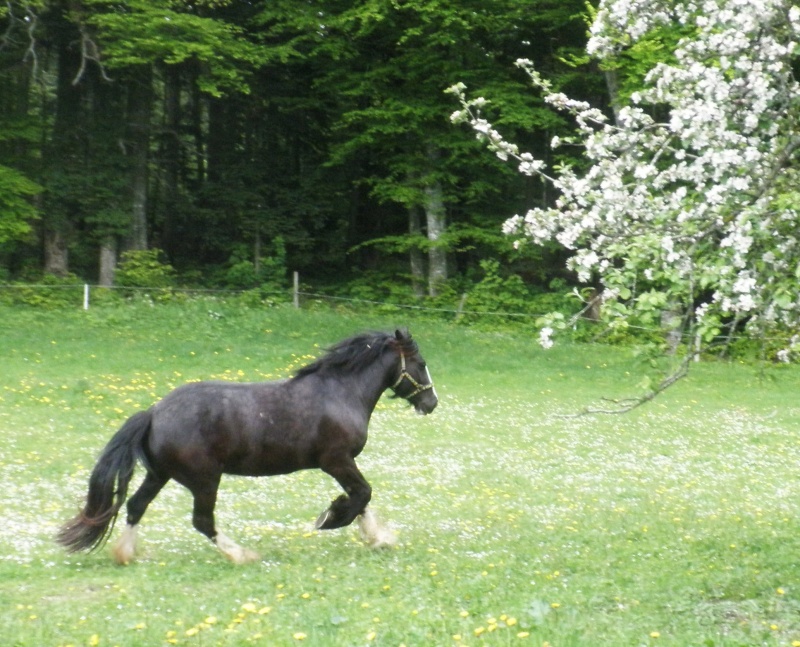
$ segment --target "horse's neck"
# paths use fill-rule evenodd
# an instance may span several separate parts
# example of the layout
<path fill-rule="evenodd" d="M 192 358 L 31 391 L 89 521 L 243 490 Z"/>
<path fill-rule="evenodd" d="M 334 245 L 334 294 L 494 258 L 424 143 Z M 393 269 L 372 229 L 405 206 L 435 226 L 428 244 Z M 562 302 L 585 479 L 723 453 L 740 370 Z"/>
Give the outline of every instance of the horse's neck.
<path fill-rule="evenodd" d="M 357 396 L 370 412 L 374 409 L 382 394 L 389 386 L 389 374 L 392 370 L 393 363 L 391 358 L 384 356 L 379 360 L 365 367 L 360 371 L 350 376 L 352 393 Z"/>

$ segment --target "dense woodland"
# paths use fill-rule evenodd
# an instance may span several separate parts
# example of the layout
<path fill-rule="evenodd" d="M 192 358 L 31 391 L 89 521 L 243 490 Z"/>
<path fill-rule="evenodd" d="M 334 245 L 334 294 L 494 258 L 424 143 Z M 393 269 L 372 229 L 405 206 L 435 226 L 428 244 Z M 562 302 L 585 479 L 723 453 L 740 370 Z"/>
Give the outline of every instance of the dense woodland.
<path fill-rule="evenodd" d="M 512 140 L 546 158 L 549 139 L 569 131 L 565 119 L 544 105 L 514 61 L 526 57 L 561 90 L 600 106 L 608 105 L 608 74 L 580 61 L 587 34 L 585 0 L 252 0 L 34 0 L 8 2 L 0 11 L 0 280 L 35 280 L 45 274 L 70 275 L 109 286 L 126 250 L 157 250 L 162 262 L 171 264 L 188 285 L 250 287 L 294 269 L 317 282 L 343 282 L 372 271 L 401 279 L 417 296 L 435 295 L 448 283 L 479 280 L 489 258 L 540 289 L 566 274 L 557 248 L 515 251 L 501 233 L 502 221 L 527 207 L 552 201 L 546 186 L 489 154 L 466 127 L 452 124 L 448 117 L 459 105 L 444 89 L 460 80 L 474 95 L 492 99 L 485 112 Z"/>

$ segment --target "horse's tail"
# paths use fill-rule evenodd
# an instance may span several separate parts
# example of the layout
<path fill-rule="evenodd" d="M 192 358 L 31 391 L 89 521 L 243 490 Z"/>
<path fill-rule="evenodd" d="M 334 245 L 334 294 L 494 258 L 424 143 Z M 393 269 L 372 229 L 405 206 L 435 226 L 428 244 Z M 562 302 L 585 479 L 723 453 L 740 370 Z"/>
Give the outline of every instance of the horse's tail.
<path fill-rule="evenodd" d="M 94 467 L 89 482 L 89 487 L 84 507 L 75 517 L 63 525 L 57 535 L 56 540 L 71 552 L 96 549 L 103 543 L 113 526 L 119 511 L 126 498 L 129 484 L 138 458 L 146 462 L 144 454 L 144 441 L 151 425 L 152 415 L 149 410 L 134 414 L 128 419 L 107 444 Z"/>

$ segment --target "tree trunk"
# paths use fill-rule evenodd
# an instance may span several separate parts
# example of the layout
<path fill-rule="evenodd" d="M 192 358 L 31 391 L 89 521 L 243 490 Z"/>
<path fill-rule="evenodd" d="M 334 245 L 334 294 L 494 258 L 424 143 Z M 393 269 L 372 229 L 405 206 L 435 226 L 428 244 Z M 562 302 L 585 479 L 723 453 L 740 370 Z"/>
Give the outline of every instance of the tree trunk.
<path fill-rule="evenodd" d="M 69 268 L 68 259 L 68 249 L 65 234 L 59 229 L 54 229 L 46 228 L 44 232 L 44 250 L 45 258 L 44 269 L 45 273 L 52 274 L 58 276 L 65 276 L 68 272 Z"/>
<path fill-rule="evenodd" d="M 171 257 L 176 252 L 181 242 L 177 233 L 176 221 L 178 209 L 178 199 L 180 191 L 181 140 L 180 136 L 182 119 L 181 100 L 181 87 L 182 79 L 181 68 L 177 65 L 166 65 L 164 72 L 164 120 L 161 138 L 161 154 L 163 173 L 163 183 L 161 187 L 161 201 L 163 222 L 161 236 L 161 246 Z"/>
<path fill-rule="evenodd" d="M 129 154 L 131 162 L 130 181 L 132 199 L 131 212 L 131 232 L 127 242 L 130 249 L 139 250 L 147 249 L 148 244 L 147 223 L 148 193 L 148 166 L 150 138 L 150 118 L 153 98 L 152 77 L 152 67 L 143 65 L 135 71 L 129 84 L 128 107 L 128 132 Z"/>
<path fill-rule="evenodd" d="M 260 277 L 261 270 L 262 248 L 262 240 L 259 222 L 256 222 L 255 229 L 253 249 L 253 264 L 256 277 Z"/>
<path fill-rule="evenodd" d="M 116 239 L 112 236 L 107 236 L 101 244 L 100 252 L 99 285 L 103 287 L 112 287 L 117 261 L 117 246 Z"/>
<path fill-rule="evenodd" d="M 427 237 L 431 244 L 428 254 L 428 295 L 434 297 L 439 294 L 441 287 L 446 281 L 448 277 L 447 264 L 447 253 L 445 247 L 441 245 L 440 240 L 446 226 L 446 213 L 444 205 L 442 189 L 440 183 L 436 182 L 426 187 L 424 192 L 426 200 L 425 209 L 427 229 Z"/>
<path fill-rule="evenodd" d="M 609 101 L 613 112 L 615 125 L 620 126 L 619 113 L 621 107 L 619 97 L 619 83 L 618 74 L 616 69 L 611 69 L 604 72 L 607 90 L 609 95 Z"/>
<path fill-rule="evenodd" d="M 56 33 L 57 63 L 55 110 L 51 143 L 44 156 L 45 173 L 47 188 L 43 212 L 43 232 L 44 272 L 61 276 L 68 273 L 68 239 L 76 218 L 74 195 L 75 178 L 86 166 L 85 151 L 86 147 L 84 127 L 86 120 L 82 110 L 82 87 L 72 83 L 81 63 L 81 54 L 76 45 L 74 27 L 59 19 Z"/>
<path fill-rule="evenodd" d="M 224 181 L 225 171 L 229 166 L 234 156 L 234 148 L 236 137 L 232 130 L 233 125 L 231 121 L 229 111 L 224 100 L 213 97 L 209 99 L 208 110 L 207 159 L 207 178 L 210 183 L 220 183 Z"/>
<path fill-rule="evenodd" d="M 425 296 L 425 267 L 423 251 L 418 246 L 412 246 L 409 252 L 413 294 L 420 298 Z M 412 205 L 409 209 L 409 231 L 412 236 L 417 237 L 422 235 L 421 216 L 419 207 Z"/>

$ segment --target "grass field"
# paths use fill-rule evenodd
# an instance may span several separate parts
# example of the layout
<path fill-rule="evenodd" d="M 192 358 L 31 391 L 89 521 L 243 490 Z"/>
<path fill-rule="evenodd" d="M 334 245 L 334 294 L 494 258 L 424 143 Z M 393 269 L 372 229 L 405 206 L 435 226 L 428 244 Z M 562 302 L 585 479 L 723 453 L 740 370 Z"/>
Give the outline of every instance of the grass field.
<path fill-rule="evenodd" d="M 651 404 L 621 417 L 561 418 L 600 397 L 630 396 L 640 378 L 630 350 L 570 345 L 540 350 L 534 334 L 485 332 L 393 314 L 364 316 L 276 308 L 252 311 L 232 303 L 195 301 L 182 305 L 115 305 L 82 312 L 0 308 L 0 645 L 50 646 L 255 645 L 534 645 L 538 647 L 658 645 L 800 645 L 800 369 L 775 367 L 762 375 L 752 366 L 701 362 L 686 379 Z M 123 420 L 186 381 L 211 378 L 252 381 L 285 376 L 335 341 L 363 329 L 389 328 L 409 324 L 436 379 L 441 405 L 424 419 L 398 400 L 381 400 L 359 465 L 373 486 L 373 508 L 399 533 L 398 547 L 377 553 L 362 545 L 355 527 L 326 532 L 312 531 L 314 519 L 339 492 L 335 483 L 317 471 L 267 479 L 224 478 L 217 511 L 219 528 L 264 558 L 247 566 L 230 565 L 191 525 L 189 493 L 170 483 L 142 520 L 140 560 L 125 568 L 114 565 L 106 551 L 68 556 L 51 540 L 58 526 L 78 510 L 95 457 Z"/>

